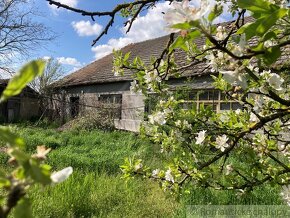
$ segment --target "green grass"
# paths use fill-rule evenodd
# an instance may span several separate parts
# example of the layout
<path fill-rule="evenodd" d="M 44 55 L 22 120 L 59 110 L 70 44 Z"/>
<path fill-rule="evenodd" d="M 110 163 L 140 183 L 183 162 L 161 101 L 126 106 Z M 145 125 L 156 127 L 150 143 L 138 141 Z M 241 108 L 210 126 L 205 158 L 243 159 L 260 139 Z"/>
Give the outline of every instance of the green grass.
<path fill-rule="evenodd" d="M 155 148 L 147 142 L 131 133 L 118 131 L 108 132 L 97 130 L 89 132 L 85 131 L 73 131 L 59 132 L 53 129 L 47 129 L 32 127 L 25 127 L 14 127 L 26 141 L 27 146 L 27 150 L 31 153 L 35 152 L 36 146 L 43 144 L 53 149 L 48 156 L 47 163 L 51 165 L 56 170 L 69 166 L 74 167 L 74 173 L 68 180 L 61 184 L 51 187 L 42 188 L 37 186 L 28 193 L 32 200 L 33 212 L 36 217 L 133 217 L 155 217 L 162 216 L 171 217 L 179 208 L 179 204 L 173 197 L 167 197 L 168 193 L 164 193 L 156 182 L 148 180 L 135 179 L 127 183 L 121 178 L 122 174 L 119 166 L 124 162 L 125 157 L 132 156 L 136 156 L 147 159 L 151 166 L 160 161 L 156 153 Z M 2 164 L 8 159 L 4 156 L 0 158 Z"/>
<path fill-rule="evenodd" d="M 19 128 L 18 131 L 25 140 L 26 142 L 28 151 L 32 153 L 35 152 L 36 146 L 44 144 L 48 147 L 52 148 L 48 158 L 48 163 L 57 169 L 69 166 L 87 172 L 105 172 L 109 174 L 113 174 L 121 172 L 119 166 L 124 162 L 124 158 L 130 156 L 137 156 L 141 158 L 146 158 L 151 165 L 156 165 L 156 161 L 160 161 L 156 153 L 157 153 L 150 143 L 142 140 L 134 134 L 132 133 L 116 131 L 112 132 L 106 132 L 99 130 L 95 130 L 90 132 L 86 131 L 75 131 L 57 132 L 56 130 L 50 129 L 45 130 L 40 128 Z"/>
<path fill-rule="evenodd" d="M 51 217 L 93 217 L 91 216 L 100 217 L 157 217 L 161 215 L 165 217 L 172 217 L 177 207 L 177 203 L 171 198 L 167 198 L 158 185 L 149 181 L 134 180 L 126 183 L 120 178 L 120 175 L 114 176 L 103 174 L 90 173 L 86 174 L 76 171 L 73 176 L 64 183 L 61 184 L 54 187 L 50 187 L 45 190 L 35 188 L 30 195 L 34 200 L 34 214 L 38 217 L 44 217 L 48 215 Z"/>
<path fill-rule="evenodd" d="M 182 196 L 178 200 L 174 197 L 162 191 L 159 187 L 157 182 L 147 180 L 137 179 L 131 180 L 127 183 L 121 178 L 122 174 L 119 167 L 123 162 L 125 157 L 136 156 L 147 160 L 148 165 L 155 166 L 167 160 L 157 154 L 158 149 L 145 140 L 140 138 L 134 134 L 120 131 L 108 132 L 96 130 L 90 132 L 84 131 L 73 131 L 57 132 L 55 129 L 18 126 L 13 128 L 20 133 L 27 143 L 27 150 L 31 153 L 35 151 L 36 146 L 44 144 L 52 149 L 47 161 L 56 170 L 69 166 L 74 167 L 74 173 L 68 180 L 61 184 L 51 187 L 35 187 L 28 193 L 32 200 L 33 212 L 36 217 L 186 217 L 185 211 L 186 205 L 223 205 L 246 204 L 265 205 L 283 204 L 279 194 L 279 187 L 273 187 L 267 186 L 261 187 L 246 195 L 239 195 L 234 191 L 218 191 L 210 189 L 198 188 L 192 188 L 190 194 Z M 5 166 L 8 159 L 7 155 L 0 153 L 0 165 Z"/>

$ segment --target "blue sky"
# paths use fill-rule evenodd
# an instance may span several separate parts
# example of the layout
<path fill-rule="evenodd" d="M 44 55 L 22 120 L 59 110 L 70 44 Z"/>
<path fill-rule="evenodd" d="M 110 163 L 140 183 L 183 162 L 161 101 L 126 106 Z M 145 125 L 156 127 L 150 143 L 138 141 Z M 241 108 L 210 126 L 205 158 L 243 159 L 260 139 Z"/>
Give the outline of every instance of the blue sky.
<path fill-rule="evenodd" d="M 38 0 L 34 3 L 42 15 L 38 20 L 38 21 L 43 23 L 53 31 L 56 33 L 57 37 L 53 42 L 46 45 L 46 49 L 40 49 L 36 52 L 35 57 L 53 57 L 57 59 L 64 65 L 66 70 L 70 72 L 79 68 L 111 52 L 112 48 L 120 48 L 128 44 L 156 37 L 167 34 L 164 29 L 164 23 L 161 12 L 168 10 L 168 5 L 163 3 L 159 5 L 153 10 L 143 16 L 139 17 L 136 23 L 133 27 L 132 32 L 127 35 L 124 34 L 123 22 L 126 21 L 120 17 L 115 21 L 114 26 L 110 29 L 109 34 L 105 36 L 93 47 L 91 46 L 92 42 L 103 29 L 109 18 L 100 18 L 96 17 L 96 22 L 93 22 L 90 17 L 86 17 L 63 9 L 58 9 L 47 4 L 46 0 Z M 86 0 L 59 0 L 59 1 L 75 7 L 90 11 L 101 11 L 112 10 L 118 2 L 121 3 L 124 1 L 108 0 L 104 1 Z"/>
<path fill-rule="evenodd" d="M 120 17 L 115 22 L 108 35 L 104 36 L 94 47 L 91 46 L 92 42 L 104 27 L 109 18 L 101 18 L 95 17 L 96 22 L 93 22 L 90 17 L 87 17 L 48 5 L 47 0 L 36 0 L 30 1 L 34 8 L 40 12 L 41 16 L 37 17 L 37 21 L 43 23 L 56 33 L 57 37 L 53 42 L 47 43 L 45 49 L 39 48 L 32 58 L 47 57 L 53 57 L 59 60 L 63 65 L 68 74 L 111 52 L 113 48 L 121 48 L 128 44 L 153 38 L 168 34 L 165 30 L 165 24 L 162 12 L 166 12 L 170 6 L 164 2 L 158 3 L 157 7 L 141 15 L 135 22 L 129 34 L 125 34 L 123 24 L 125 20 Z M 105 11 L 112 10 L 116 4 L 124 2 L 123 0 L 75 0 L 59 0 L 59 2 L 81 9 L 92 11 Z M 219 21 L 225 21 L 227 15 Z"/>
<path fill-rule="evenodd" d="M 53 31 L 54 31 L 57 37 L 53 42 L 47 44 L 45 49 L 40 49 L 36 55 L 41 57 L 46 56 L 57 58 L 66 66 L 66 69 L 70 70 L 74 68 L 78 68 L 89 63 L 95 59 L 95 55 L 92 49 L 91 44 L 93 40 L 105 24 L 105 19 L 98 19 L 96 23 L 93 23 L 89 17 L 85 17 L 78 14 L 61 9 L 54 8 L 48 5 L 45 0 L 38 0 L 34 2 L 42 15 L 38 21 L 43 23 Z M 60 1 L 79 8 L 90 10 L 97 10 L 99 4 L 100 10 L 109 10 L 114 7 L 115 0 L 104 1 L 98 4 L 94 0 L 63 0 L 65 1 Z M 111 29 L 109 37 L 117 36 L 119 31 L 115 28 Z M 107 36 L 98 43 L 105 44 L 108 38 Z M 80 33 L 77 32 L 77 27 L 83 31 Z M 74 22 L 76 28 L 72 27 Z"/>

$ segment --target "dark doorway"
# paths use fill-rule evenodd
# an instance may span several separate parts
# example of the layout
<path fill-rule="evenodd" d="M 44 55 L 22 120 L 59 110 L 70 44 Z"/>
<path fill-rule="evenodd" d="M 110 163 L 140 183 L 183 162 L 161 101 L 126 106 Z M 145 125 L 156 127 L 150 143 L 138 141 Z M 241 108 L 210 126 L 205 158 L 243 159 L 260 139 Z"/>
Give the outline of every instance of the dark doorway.
<path fill-rule="evenodd" d="M 8 115 L 7 106 L 7 102 L 4 102 L 0 104 L 0 121 L 1 123 L 6 122 L 8 121 L 7 117 Z"/>
<path fill-rule="evenodd" d="M 70 114 L 72 118 L 74 118 L 78 116 L 79 112 L 79 97 L 70 97 Z"/>

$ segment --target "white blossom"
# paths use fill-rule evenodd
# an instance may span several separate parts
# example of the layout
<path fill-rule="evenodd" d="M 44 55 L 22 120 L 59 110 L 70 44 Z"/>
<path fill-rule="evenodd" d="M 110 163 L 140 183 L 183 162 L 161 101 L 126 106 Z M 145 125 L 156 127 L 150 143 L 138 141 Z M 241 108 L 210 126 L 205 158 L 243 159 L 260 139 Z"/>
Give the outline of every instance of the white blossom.
<path fill-rule="evenodd" d="M 264 47 L 267 48 L 277 45 L 277 42 L 276 42 L 272 40 L 268 40 L 264 42 Z"/>
<path fill-rule="evenodd" d="M 249 121 L 253 123 L 260 121 L 259 120 L 259 119 L 253 112 L 252 114 L 251 112 Z"/>
<path fill-rule="evenodd" d="M 225 175 L 229 175 L 233 170 L 233 168 L 231 164 L 228 164 L 226 167 L 226 171 Z"/>
<path fill-rule="evenodd" d="M 152 171 L 152 177 L 158 177 L 159 172 L 160 174 L 160 169 L 156 169 Z"/>
<path fill-rule="evenodd" d="M 282 88 L 281 86 L 284 81 L 284 79 L 279 76 L 279 75 L 275 73 L 271 73 L 270 76 L 270 78 L 268 80 L 269 85 L 273 88 L 279 91 L 283 89 Z"/>
<path fill-rule="evenodd" d="M 175 123 L 175 124 L 177 127 L 181 127 L 181 120 L 177 120 Z"/>
<path fill-rule="evenodd" d="M 244 50 L 247 44 L 246 35 L 247 34 L 243 33 L 240 38 L 239 44 L 237 45 L 241 48 L 240 49 Z"/>
<path fill-rule="evenodd" d="M 236 70 L 232 71 L 220 71 L 221 74 L 223 74 L 223 78 L 230 84 L 234 86 L 236 86 L 238 85 L 245 89 L 247 88 L 247 81 L 245 77 L 242 73 L 241 74 L 238 68 Z"/>
<path fill-rule="evenodd" d="M 250 64 L 248 67 L 248 69 L 250 69 L 253 73 L 257 74 L 259 72 L 259 68 L 255 66 Z"/>
<path fill-rule="evenodd" d="M 211 66 L 211 72 L 214 72 L 218 70 L 218 64 L 216 58 L 213 53 L 211 53 L 205 56 L 205 57 L 209 62 L 209 66 Z"/>
<path fill-rule="evenodd" d="M 282 185 L 282 190 L 281 195 L 282 197 L 286 202 L 290 207 L 290 185 L 284 185 L 283 187 Z"/>
<path fill-rule="evenodd" d="M 199 8 L 194 7 L 189 5 L 189 1 L 187 0 L 183 0 L 182 2 L 178 2 L 174 1 L 172 4 L 173 9 L 170 9 L 165 13 L 164 18 L 166 22 L 168 25 L 168 30 L 171 32 L 179 32 L 179 29 L 175 29 L 171 27 L 176 24 L 188 22 L 198 20 L 207 14 L 211 9 L 207 0 L 202 0 Z"/>
<path fill-rule="evenodd" d="M 144 75 L 145 82 L 149 84 L 150 83 L 154 81 L 156 81 L 161 82 L 161 78 L 160 78 L 156 69 L 155 70 L 147 71 L 145 71 L 145 77 Z"/>
<path fill-rule="evenodd" d="M 171 169 L 168 169 L 165 174 L 165 180 L 169 181 L 170 182 L 174 183 L 174 179 L 171 173 L 172 173 Z"/>
<path fill-rule="evenodd" d="M 226 135 L 221 135 L 223 136 L 218 136 L 216 139 L 216 147 L 222 151 L 223 153 L 225 150 L 229 145 L 227 144 L 228 138 Z"/>
<path fill-rule="evenodd" d="M 135 171 L 139 171 L 137 170 L 142 169 L 143 166 L 142 163 L 140 163 L 134 166 Z"/>
<path fill-rule="evenodd" d="M 224 40 L 227 36 L 226 28 L 223 26 L 218 26 L 217 28 L 216 39 L 219 40 Z"/>
<path fill-rule="evenodd" d="M 224 65 L 229 57 L 228 56 L 228 55 L 223 52 L 219 51 L 218 51 L 216 55 L 216 56 L 212 53 L 207 54 L 205 57 L 209 62 L 208 63 L 210 67 L 211 65 L 211 72 L 217 72 L 219 70 L 220 66 Z"/>
<path fill-rule="evenodd" d="M 37 146 L 37 153 L 32 156 L 38 159 L 43 160 L 47 159 L 46 158 L 46 156 L 51 150 L 51 148 L 48 148 L 48 149 L 43 145 L 41 146 Z"/>
<path fill-rule="evenodd" d="M 195 136 L 196 142 L 196 144 L 202 144 L 205 139 L 206 130 L 203 130 L 197 133 L 198 134 L 196 138 Z"/>
<path fill-rule="evenodd" d="M 158 123 L 156 124 L 162 125 L 166 124 L 166 120 L 167 112 L 163 112 L 159 111 L 153 114 L 148 116 L 149 120 L 150 123 L 153 124 Z"/>
<path fill-rule="evenodd" d="M 130 91 L 133 93 L 141 93 L 141 90 L 139 90 L 139 86 L 136 80 L 133 80 L 130 84 Z"/>
<path fill-rule="evenodd" d="M 242 110 L 238 108 L 239 109 L 235 110 L 235 112 L 238 116 L 242 111 Z"/>
<path fill-rule="evenodd" d="M 229 120 L 229 115 L 228 117 L 227 113 L 224 112 L 220 114 L 220 120 L 222 123 L 230 121 Z"/>
<path fill-rule="evenodd" d="M 73 168 L 72 167 L 68 167 L 66 168 L 65 168 L 57 172 L 52 173 L 50 177 L 53 183 L 60 183 L 66 180 L 73 172 Z"/>
<path fill-rule="evenodd" d="M 189 121 L 185 120 L 183 122 L 183 127 L 187 129 L 191 129 L 192 127 L 192 125 L 187 122 Z"/>
<path fill-rule="evenodd" d="M 253 109 L 256 113 L 260 113 L 263 107 L 264 103 L 264 98 L 260 96 L 256 96 L 255 100 L 255 104 L 253 108 Z"/>

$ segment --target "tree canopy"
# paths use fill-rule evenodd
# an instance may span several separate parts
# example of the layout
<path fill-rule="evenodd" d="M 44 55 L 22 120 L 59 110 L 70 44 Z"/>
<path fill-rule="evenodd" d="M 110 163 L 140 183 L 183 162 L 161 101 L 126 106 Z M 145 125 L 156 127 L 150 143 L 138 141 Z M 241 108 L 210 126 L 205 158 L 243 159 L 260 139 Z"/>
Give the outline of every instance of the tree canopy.
<path fill-rule="evenodd" d="M 32 1 L 22 0 L 0 0 L 0 58 L 1 56 L 0 68 L 11 73 L 14 73 L 10 66 L 15 64 L 16 60 L 23 59 L 23 57 L 27 57 L 42 46 L 44 46 L 44 42 L 48 42 L 55 38 L 55 37 L 51 30 L 50 30 L 41 23 L 37 21 L 37 17 L 39 17 L 37 10 L 33 8 Z"/>
<path fill-rule="evenodd" d="M 164 189 L 176 192 L 182 192 L 190 186 L 200 186 L 216 189 L 235 190 L 245 193 L 265 183 L 285 185 L 283 195 L 289 204 L 289 194 L 290 170 L 289 159 L 290 155 L 289 140 L 290 117 L 289 80 L 289 46 L 290 14 L 287 1 L 275 0 L 217 0 L 213 6 L 207 1 L 201 1 L 197 7 L 186 0 L 182 1 L 169 1 L 172 5 L 172 9 L 164 12 L 164 16 L 170 36 L 167 46 L 159 58 L 152 59 L 151 64 L 146 64 L 138 57 L 130 57 L 130 53 L 123 54 L 119 51 L 115 51 L 114 66 L 113 71 L 122 74 L 124 69 L 130 69 L 135 72 L 131 88 L 134 92 L 142 92 L 145 96 L 150 97 L 150 93 L 155 93 L 154 98 L 158 100 L 154 111 L 148 116 L 149 120 L 143 124 L 142 134 L 150 139 L 160 147 L 160 152 L 167 156 L 168 162 L 156 169 L 152 169 L 142 164 L 142 160 L 136 160 L 128 158 L 122 168 L 125 177 L 139 176 L 146 177 L 160 181 Z M 202 104 L 197 107 L 194 100 L 172 91 L 166 82 L 168 78 L 180 77 L 185 70 L 190 70 L 199 63 L 203 63 L 208 66 L 208 71 L 211 72 L 215 88 L 223 94 L 226 101 L 234 102 L 240 105 L 241 109 L 216 112 L 212 108 Z M 133 1 L 118 5 L 111 11 L 101 11 L 91 12 L 70 7 L 56 1 L 46 0 L 51 4 L 70 10 L 85 16 L 89 16 L 93 20 L 100 16 L 105 16 L 109 17 L 108 25 L 93 44 L 108 32 L 118 14 L 126 18 L 126 23 L 129 32 L 137 16 L 144 10 L 149 9 L 162 1 L 150 0 Z M 216 25 L 215 21 L 223 12 L 226 7 L 230 10 L 235 21 L 226 24 Z M 187 55 L 187 62 L 180 64 L 175 61 L 175 52 L 181 50 Z M 204 46 L 200 47 L 195 44 L 196 40 L 201 38 L 205 41 Z M 246 19 L 250 15 L 252 19 Z M 184 107 L 185 103 L 190 107 Z"/>

